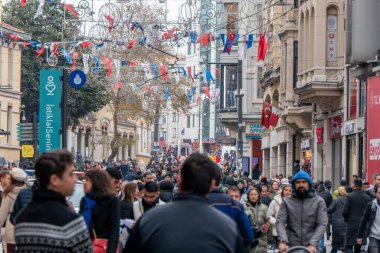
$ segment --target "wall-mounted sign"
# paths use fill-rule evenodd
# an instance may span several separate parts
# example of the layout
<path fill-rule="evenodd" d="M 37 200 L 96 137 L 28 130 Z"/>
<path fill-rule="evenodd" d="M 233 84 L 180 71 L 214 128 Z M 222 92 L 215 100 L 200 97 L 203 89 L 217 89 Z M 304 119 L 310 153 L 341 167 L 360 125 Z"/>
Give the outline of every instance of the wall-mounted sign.
<path fill-rule="evenodd" d="M 327 39 L 327 61 L 332 62 L 336 61 L 337 59 L 337 16 L 333 15 L 329 16 L 328 16 L 327 20 L 328 24 Z"/>
<path fill-rule="evenodd" d="M 341 116 L 336 116 L 336 117 L 329 119 L 330 133 L 330 138 L 333 139 L 341 138 L 342 136 L 342 129 L 343 117 Z"/>
<path fill-rule="evenodd" d="M 301 149 L 302 151 L 306 151 L 306 150 L 310 149 L 310 138 L 302 138 L 301 141 Z"/>
<path fill-rule="evenodd" d="M 259 123 L 253 123 L 248 125 L 249 132 L 246 132 L 245 135 L 248 138 L 261 138 L 261 134 L 265 131 L 264 130 L 263 126 Z"/>
<path fill-rule="evenodd" d="M 354 126 L 354 122 L 346 122 L 344 128 L 345 126 L 345 133 L 346 135 L 353 134 L 355 131 Z"/>
<path fill-rule="evenodd" d="M 321 127 L 317 127 L 316 130 L 316 135 L 322 135 L 323 133 L 323 128 Z"/>
<path fill-rule="evenodd" d="M 61 138 L 60 134 L 61 122 L 61 110 L 60 105 L 61 101 L 62 85 L 61 80 L 62 74 L 62 70 L 40 70 L 40 103 L 39 110 L 40 124 L 39 137 L 40 135 L 39 152 L 40 154 L 44 152 L 52 150 L 61 148 Z"/>

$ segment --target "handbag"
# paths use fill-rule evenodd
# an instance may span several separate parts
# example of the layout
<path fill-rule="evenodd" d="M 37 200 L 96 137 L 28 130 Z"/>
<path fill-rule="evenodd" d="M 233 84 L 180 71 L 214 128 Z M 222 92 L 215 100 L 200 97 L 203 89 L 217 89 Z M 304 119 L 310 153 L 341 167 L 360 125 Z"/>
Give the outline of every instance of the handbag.
<path fill-rule="evenodd" d="M 94 253 L 106 253 L 107 251 L 108 239 L 103 239 L 97 238 L 96 234 L 95 229 L 92 229 L 94 237 L 94 239 L 92 241 L 92 245 Z M 119 244 L 117 247 L 116 253 L 119 253 Z"/>

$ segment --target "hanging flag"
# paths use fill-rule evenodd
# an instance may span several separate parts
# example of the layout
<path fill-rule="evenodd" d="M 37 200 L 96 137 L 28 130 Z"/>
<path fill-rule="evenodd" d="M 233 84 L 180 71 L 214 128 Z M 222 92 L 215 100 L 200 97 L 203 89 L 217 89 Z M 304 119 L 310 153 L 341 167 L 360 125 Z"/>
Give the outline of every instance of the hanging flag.
<path fill-rule="evenodd" d="M 22 44 L 24 47 L 30 45 L 30 42 L 23 42 Z"/>
<path fill-rule="evenodd" d="M 71 70 L 74 71 L 76 67 L 76 62 L 79 55 L 79 53 L 77 52 L 73 52 L 73 61 Z"/>
<path fill-rule="evenodd" d="M 191 67 L 187 67 L 187 71 L 189 76 L 194 83 L 194 79 L 191 72 Z"/>
<path fill-rule="evenodd" d="M 121 66 L 127 66 L 127 61 L 123 60 L 122 62 L 121 60 Z"/>
<path fill-rule="evenodd" d="M 97 56 L 94 56 L 93 59 L 95 63 L 95 66 L 93 70 L 96 74 L 97 73 L 99 72 L 99 60 Z"/>
<path fill-rule="evenodd" d="M 34 58 L 39 58 L 42 54 L 44 52 L 44 48 L 42 48 L 38 50 L 37 53 L 36 57 Z"/>
<path fill-rule="evenodd" d="M 127 61 L 127 64 L 132 67 L 134 67 L 138 66 L 138 63 L 134 61 Z"/>
<path fill-rule="evenodd" d="M 223 44 L 224 45 L 226 41 L 225 42 L 226 37 L 226 34 L 220 34 L 220 38 Z"/>
<path fill-rule="evenodd" d="M 58 57 L 59 57 L 58 47 L 59 43 L 57 42 L 53 43 L 51 46 L 51 50 L 54 55 Z"/>
<path fill-rule="evenodd" d="M 278 34 L 278 37 L 281 42 L 282 40 L 282 34 L 280 34 L 282 33 Z"/>
<path fill-rule="evenodd" d="M 219 75 L 219 79 L 221 79 L 221 70 L 220 69 L 216 67 L 215 69 Z"/>
<path fill-rule="evenodd" d="M 89 71 L 89 66 L 88 61 L 90 56 L 87 54 L 83 54 L 82 58 L 83 64 L 83 71 L 86 75 Z"/>
<path fill-rule="evenodd" d="M 167 100 L 168 100 L 170 96 L 169 93 L 169 87 L 167 87 L 165 88 L 165 92 L 164 99 Z"/>
<path fill-rule="evenodd" d="M 160 66 L 160 71 L 162 75 L 163 80 L 166 80 L 167 78 L 167 74 L 166 67 L 164 66 Z"/>
<path fill-rule="evenodd" d="M 245 45 L 247 44 L 243 43 L 239 43 L 238 54 L 238 59 L 240 60 L 244 60 L 245 56 Z"/>
<path fill-rule="evenodd" d="M 116 72 L 116 79 L 119 77 L 120 73 L 120 61 L 118 59 L 114 59 L 113 61 L 115 66 Z"/>
<path fill-rule="evenodd" d="M 190 42 L 192 43 L 196 43 L 197 39 L 198 36 L 196 31 L 190 31 L 189 35 L 190 37 Z"/>
<path fill-rule="evenodd" d="M 136 42 L 136 41 L 132 39 L 128 41 L 128 46 L 127 47 L 128 49 L 132 49 L 134 45 Z"/>
<path fill-rule="evenodd" d="M 151 64 L 151 68 L 152 68 L 154 74 L 154 78 L 156 78 L 157 80 L 159 73 L 158 66 L 155 64 Z"/>
<path fill-rule="evenodd" d="M 225 45 L 224 52 L 224 53 L 228 53 L 229 54 L 231 50 L 234 43 L 238 42 L 238 40 L 240 36 L 239 34 L 231 33 L 230 35 L 229 33 L 228 39 L 228 43 L 226 43 L 227 47 L 227 49 Z"/>
<path fill-rule="evenodd" d="M 20 6 L 21 8 L 24 7 L 25 3 L 26 5 L 27 0 L 21 0 Z"/>
<path fill-rule="evenodd" d="M 78 17 L 79 16 L 78 12 L 73 8 L 75 7 L 73 7 L 69 4 L 64 3 L 65 8 L 75 17 Z"/>
<path fill-rule="evenodd" d="M 111 75 L 111 71 L 112 73 L 111 68 L 111 62 L 110 58 L 104 57 L 103 56 L 103 60 L 107 70 L 107 77 L 110 77 Z"/>
<path fill-rule="evenodd" d="M 206 33 L 204 34 L 200 37 L 199 38 L 197 41 L 197 43 L 201 43 L 203 47 L 206 47 L 211 41 L 211 33 Z"/>
<path fill-rule="evenodd" d="M 203 87 L 203 90 L 207 97 L 210 99 L 210 91 L 208 87 Z"/>
<path fill-rule="evenodd" d="M 91 44 L 91 42 L 89 41 L 83 41 L 85 42 L 82 42 L 81 41 L 80 46 L 84 48 L 88 48 Z"/>
<path fill-rule="evenodd" d="M 253 44 L 254 36 L 253 34 L 249 34 L 248 36 L 247 43 L 247 49 L 251 48 Z"/>
<path fill-rule="evenodd" d="M 180 67 L 181 71 L 182 70 L 184 77 L 187 77 L 187 75 L 186 71 L 184 67 Z"/>
<path fill-rule="evenodd" d="M 207 69 L 204 70 L 205 74 L 206 80 L 208 83 L 211 79 L 213 82 L 215 81 L 213 77 L 212 76 L 211 72 Z"/>
<path fill-rule="evenodd" d="M 114 26 L 114 19 L 113 17 L 109 15 L 105 15 L 106 20 L 109 22 L 108 31 L 109 33 L 113 30 Z"/>
<path fill-rule="evenodd" d="M 148 94 L 152 93 L 151 92 L 151 85 L 150 87 L 149 82 L 145 89 L 145 93 Z"/>
<path fill-rule="evenodd" d="M 278 121 L 281 116 L 281 110 L 280 110 L 277 108 L 273 106 L 272 105 L 272 109 L 270 119 L 270 124 L 273 128 L 274 127 L 277 125 Z"/>
<path fill-rule="evenodd" d="M 113 88 L 115 89 L 119 89 L 123 87 L 123 84 L 121 82 L 117 82 L 115 83 Z"/>
<path fill-rule="evenodd" d="M 145 46 L 145 45 L 147 41 L 147 37 L 145 36 L 143 36 L 143 37 L 139 39 L 139 45 L 144 46 Z"/>
<path fill-rule="evenodd" d="M 176 28 L 168 30 L 162 35 L 162 39 L 165 40 L 172 39 L 174 36 L 175 38 L 175 34 L 177 30 Z"/>
<path fill-rule="evenodd" d="M 149 80 L 153 78 L 152 77 L 150 69 L 148 65 L 149 64 L 142 64 L 143 69 L 145 73 L 145 79 Z M 129 65 L 129 62 L 128 63 Z"/>
<path fill-rule="evenodd" d="M 65 57 L 67 63 L 72 64 L 72 58 L 70 56 L 70 52 L 67 50 L 62 49 L 63 54 Z"/>
<path fill-rule="evenodd" d="M 43 14 L 43 10 L 45 2 L 45 0 L 40 0 L 40 2 L 37 10 L 34 16 L 34 19 L 42 15 Z"/>
<path fill-rule="evenodd" d="M 131 29 L 132 31 L 136 29 L 141 29 L 139 30 L 144 31 L 143 27 L 137 22 L 131 22 L 132 24 Z"/>
<path fill-rule="evenodd" d="M 18 41 L 22 38 L 20 37 L 12 34 L 10 35 L 9 35 L 12 40 L 14 41 Z"/>
<path fill-rule="evenodd" d="M 270 118 L 272 111 L 272 107 L 269 103 L 265 102 L 263 102 L 262 113 L 261 121 L 261 125 L 266 128 L 269 128 L 270 126 Z"/>
<path fill-rule="evenodd" d="M 104 42 L 99 44 L 98 44 L 94 47 L 97 49 L 98 49 L 104 46 Z"/>
<path fill-rule="evenodd" d="M 265 60 L 268 44 L 268 40 L 267 42 L 265 33 L 261 34 L 260 35 L 258 51 L 258 61 L 263 61 Z"/>

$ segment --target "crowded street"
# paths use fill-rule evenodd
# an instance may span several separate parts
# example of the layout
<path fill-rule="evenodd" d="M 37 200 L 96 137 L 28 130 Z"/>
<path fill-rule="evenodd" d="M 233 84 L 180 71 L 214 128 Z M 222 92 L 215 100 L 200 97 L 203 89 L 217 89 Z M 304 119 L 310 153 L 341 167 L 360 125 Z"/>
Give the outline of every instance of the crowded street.
<path fill-rule="evenodd" d="M 0 253 L 262 253 L 380 253 L 380 80 L 380 31 L 377 20 L 380 7 L 380 0 L 46 0 L 0 0 Z"/>

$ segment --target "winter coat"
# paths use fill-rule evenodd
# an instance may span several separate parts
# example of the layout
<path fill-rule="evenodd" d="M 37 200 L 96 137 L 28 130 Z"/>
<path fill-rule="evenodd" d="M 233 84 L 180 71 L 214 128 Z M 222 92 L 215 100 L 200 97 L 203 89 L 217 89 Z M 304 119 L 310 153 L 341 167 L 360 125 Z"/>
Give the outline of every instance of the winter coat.
<path fill-rule="evenodd" d="M 160 200 L 161 200 L 166 203 L 172 201 L 173 199 L 173 191 L 167 190 L 161 190 L 160 193 Z"/>
<path fill-rule="evenodd" d="M 333 198 L 330 192 L 322 186 L 320 186 L 320 188 L 318 192 L 316 193 L 324 199 L 327 209 L 332 203 L 333 201 Z"/>
<path fill-rule="evenodd" d="M 10 220 L 13 225 L 15 224 L 15 221 L 22 210 L 32 201 L 33 195 L 33 194 L 38 188 L 37 184 L 36 183 L 29 187 L 25 188 L 20 190 L 20 193 L 18 195 L 14 204 L 13 210 L 10 215 Z"/>
<path fill-rule="evenodd" d="M 245 205 L 246 212 L 249 218 L 250 219 L 259 227 L 266 223 L 266 220 L 268 208 L 266 205 L 259 203 L 261 204 L 256 204 L 255 206 L 249 202 L 247 201 Z M 256 238 L 259 240 L 259 244 L 251 250 L 251 253 L 266 253 L 267 251 L 267 233 L 262 233 L 260 237 Z"/>
<path fill-rule="evenodd" d="M 133 211 L 134 219 L 137 221 L 144 213 L 144 209 L 143 205 L 142 200 L 138 200 L 133 203 Z M 158 204 L 156 206 L 164 205 L 166 203 L 159 199 Z"/>
<path fill-rule="evenodd" d="M 133 201 L 132 201 L 129 199 L 122 199 L 124 200 L 120 201 L 120 218 L 123 219 L 134 219 L 133 214 Z"/>
<path fill-rule="evenodd" d="M 332 247 L 335 249 L 340 250 L 344 250 L 345 246 L 345 240 L 346 236 L 347 224 L 344 219 L 343 214 L 343 210 L 346 200 L 346 196 L 342 196 L 334 200 L 330 206 L 327 211 L 331 215 L 332 229 Z"/>
<path fill-rule="evenodd" d="M 32 202 L 23 210 L 17 218 L 15 228 L 15 233 L 17 248 L 17 252 L 21 253 L 40 252 L 45 252 L 66 253 L 75 252 L 88 253 L 93 252 L 89 233 L 86 226 L 84 219 L 69 208 L 64 196 L 54 191 L 45 189 L 40 189 L 34 193 Z"/>
<path fill-rule="evenodd" d="M 358 235 L 357 237 L 362 239 L 367 237 L 370 235 L 371 227 L 373 224 L 373 223 L 375 220 L 377 212 L 377 201 L 375 198 L 375 200 L 368 203 L 364 212 L 359 228 Z"/>
<path fill-rule="evenodd" d="M 355 245 L 357 242 L 357 238 L 360 222 L 367 204 L 371 201 L 371 198 L 365 193 L 360 189 L 357 189 L 348 195 L 344 206 L 343 213 L 344 218 L 347 223 L 346 245 Z"/>
<path fill-rule="evenodd" d="M 276 195 L 269 206 L 267 214 L 267 218 L 269 219 L 269 224 L 272 225 L 272 234 L 273 236 L 277 236 L 276 223 L 276 219 L 278 214 L 281 207 L 282 201 L 282 196 L 280 195 Z"/>
<path fill-rule="evenodd" d="M 92 230 L 93 228 L 96 234 L 96 238 L 103 239 L 108 239 L 107 249 L 107 253 L 115 253 L 119 243 L 120 227 L 120 204 L 118 198 L 116 197 L 95 198 L 95 205 L 91 212 L 91 222 L 92 228 L 90 232 L 91 238 L 94 240 L 95 236 Z M 85 201 L 83 197 L 80 203 L 80 209 L 79 213 L 83 213 Z"/>
<path fill-rule="evenodd" d="M 327 228 L 328 219 L 325 201 L 319 196 L 315 192 L 312 187 L 313 183 L 309 174 L 303 171 L 299 171 L 293 178 L 291 183 L 294 192 L 290 198 L 284 198 L 276 220 L 277 221 L 276 226 L 279 240 L 286 243 L 291 246 L 311 246 L 309 245 L 317 246 Z M 308 181 L 310 188 L 306 197 L 302 199 L 297 196 L 295 188 L 295 181 L 299 179 L 305 179 Z"/>
<path fill-rule="evenodd" d="M 10 214 L 13 210 L 14 204 L 17 197 L 21 189 L 26 188 L 24 187 L 14 187 L 12 191 L 7 194 L 7 196 L 3 197 L 0 209 L 0 224 L 4 224 L 6 221 L 4 240 L 7 243 L 15 243 L 14 229 L 14 225 L 10 222 Z"/>
<path fill-rule="evenodd" d="M 204 197 L 188 194 L 182 194 L 167 204 L 156 207 L 145 214 L 138 220 L 129 238 L 123 253 L 139 253 L 143 252 L 158 253 L 162 252 L 169 253 L 192 253 L 196 252 L 209 253 L 240 253 L 244 252 L 244 247 L 235 222 L 224 214 L 214 208 L 209 206 L 207 201 Z"/>

